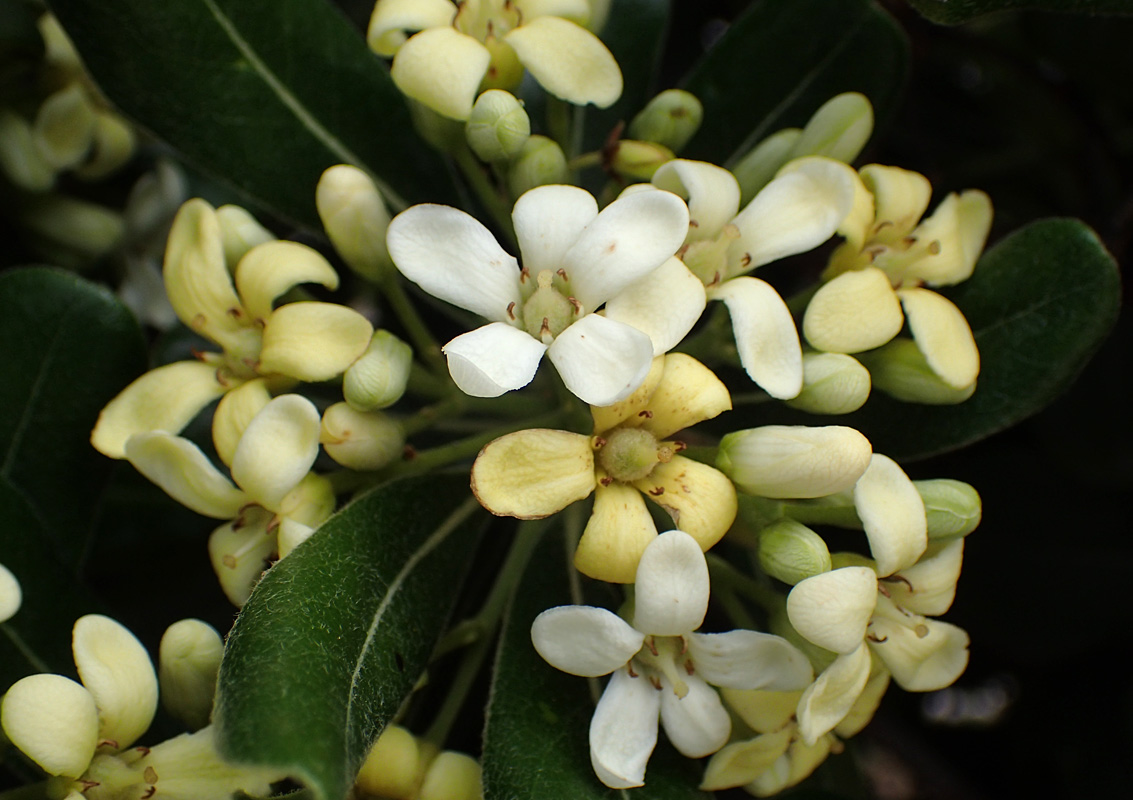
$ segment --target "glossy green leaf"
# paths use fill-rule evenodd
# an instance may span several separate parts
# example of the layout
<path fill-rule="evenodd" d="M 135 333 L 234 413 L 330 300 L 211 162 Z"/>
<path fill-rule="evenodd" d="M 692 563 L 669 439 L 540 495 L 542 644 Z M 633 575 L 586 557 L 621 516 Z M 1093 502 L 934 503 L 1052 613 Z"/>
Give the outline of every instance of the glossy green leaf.
<path fill-rule="evenodd" d="M 1133 13 L 1133 8 L 1127 0 L 908 0 L 909 4 L 925 17 L 931 21 L 943 24 L 958 24 L 987 13 L 1009 9 L 1040 9 L 1050 11 L 1086 13 L 1116 13 L 1129 14 Z"/>
<path fill-rule="evenodd" d="M 618 791 L 605 787 L 592 772 L 588 746 L 588 730 L 596 699 L 591 693 L 588 680 L 558 671 L 543 661 L 531 645 L 530 630 L 533 619 L 546 608 L 572 603 L 568 574 L 572 571 L 560 532 L 552 532 L 541 542 L 505 614 L 495 666 L 484 736 L 483 773 L 485 800 L 609 800 L 633 797 L 651 800 L 702 800 L 709 796 L 696 789 L 701 776 L 701 763 L 680 756 L 662 740 L 650 761 L 644 788 Z"/>
<path fill-rule="evenodd" d="M 908 43 L 902 31 L 888 15 L 870 0 L 756 0 L 727 30 L 683 81 L 683 87 L 697 96 L 704 105 L 704 124 L 681 156 L 726 164 L 735 161 L 768 135 L 784 127 L 801 127 L 826 100 L 841 92 L 860 91 L 872 101 L 879 127 L 893 110 L 903 86 L 908 58 Z"/>
<path fill-rule="evenodd" d="M 51 5 L 103 90 L 125 113 L 178 149 L 191 163 L 232 184 L 268 209 L 318 228 L 314 200 L 315 185 L 323 170 L 337 163 L 351 163 L 368 170 L 385 187 L 387 199 L 396 206 L 424 200 L 443 202 L 452 197 L 452 188 L 437 156 L 413 134 L 407 107 L 381 60 L 369 51 L 361 33 L 325 0 L 173 0 L 157 3 L 141 0 L 55 0 Z"/>
<path fill-rule="evenodd" d="M 215 718 L 221 750 L 233 760 L 278 768 L 305 783 L 322 800 L 344 799 L 371 744 L 417 682 L 445 624 L 477 540 L 483 516 L 469 492 L 466 474 L 408 479 L 380 486 L 348 505 L 320 528 L 315 535 L 267 572 L 243 609 L 229 637 L 220 674 Z"/>
<path fill-rule="evenodd" d="M 0 339 L 6 352 L 0 363 L 0 476 L 22 495 L 51 540 L 62 563 L 74 570 L 83 553 L 100 493 L 114 463 L 91 448 L 88 437 L 102 407 L 145 368 L 145 352 L 140 330 L 133 316 L 109 291 L 68 272 L 46 268 L 27 268 L 0 274 Z"/>

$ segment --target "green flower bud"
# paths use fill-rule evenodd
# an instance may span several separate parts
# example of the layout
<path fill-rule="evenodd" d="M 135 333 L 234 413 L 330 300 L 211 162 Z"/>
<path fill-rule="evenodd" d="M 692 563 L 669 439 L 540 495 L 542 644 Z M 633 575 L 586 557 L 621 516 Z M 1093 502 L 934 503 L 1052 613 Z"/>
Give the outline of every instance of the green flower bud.
<path fill-rule="evenodd" d="M 791 585 L 831 569 L 831 557 L 825 542 L 819 535 L 801 523 L 788 519 L 782 519 L 762 530 L 760 534 L 757 554 L 761 568 L 768 575 Z"/>
<path fill-rule="evenodd" d="M 339 464 L 352 470 L 369 471 L 380 469 L 401 455 L 404 447 L 404 435 L 399 424 L 383 412 L 359 412 L 346 403 L 338 403 L 328 408 L 323 414 L 320 440 L 328 454 Z"/>
<path fill-rule="evenodd" d="M 370 411 L 388 407 L 400 399 L 406 389 L 412 362 L 412 347 L 388 331 L 380 329 L 375 331 L 368 349 L 344 372 L 343 391 L 346 402 L 357 411 Z"/>
<path fill-rule="evenodd" d="M 787 128 L 779 131 L 764 139 L 741 159 L 732 170 L 740 186 L 742 195 L 741 206 L 745 205 L 774 177 L 781 167 L 791 159 L 794 146 L 803 133 L 799 128 Z"/>
<path fill-rule="evenodd" d="M 931 368 L 913 340 L 905 337 L 898 337 L 876 350 L 857 356 L 870 372 L 873 385 L 898 400 L 933 405 L 958 404 L 968 399 L 975 391 L 976 383 L 962 389 L 957 389 L 945 383 Z"/>
<path fill-rule="evenodd" d="M 632 140 L 619 140 L 609 162 L 610 169 L 619 176 L 648 182 L 659 167 L 675 158 L 673 152 L 666 147 L 652 142 Z"/>
<path fill-rule="evenodd" d="M 527 191 L 538 186 L 565 182 L 569 171 L 566 157 L 560 146 L 552 139 L 538 134 L 529 137 L 510 166 L 508 176 L 509 190 L 513 197 L 518 197 Z"/>
<path fill-rule="evenodd" d="M 852 356 L 835 353 L 806 353 L 803 357 L 804 379 L 802 392 L 794 398 L 784 401 L 790 406 L 810 413 L 831 415 L 851 413 L 861 407 L 868 398 L 871 383 L 869 372 Z"/>
<path fill-rule="evenodd" d="M 652 99 L 631 121 L 627 133 L 634 139 L 659 144 L 674 152 L 679 152 L 696 133 L 703 119 L 703 106 L 695 96 L 685 90 L 671 89 L 662 92 Z"/>
<path fill-rule="evenodd" d="M 934 479 L 930 480 L 913 481 L 925 504 L 928 524 L 928 536 L 932 539 L 944 539 L 967 536 L 979 525 L 982 514 L 982 506 L 980 497 L 975 488 L 965 482 L 949 479 Z"/>
<path fill-rule="evenodd" d="M 215 211 L 220 228 L 226 263 L 230 272 L 235 270 L 236 266 L 246 253 L 256 246 L 275 240 L 275 236 L 257 221 L 250 212 L 239 206 L 229 204 L 222 206 Z"/>
<path fill-rule="evenodd" d="M 868 98 L 858 92 L 849 92 L 835 96 L 822 105 L 810 118 L 795 146 L 791 159 L 811 155 L 824 156 L 850 164 L 863 149 L 872 132 L 874 121 L 873 110 Z"/>
<path fill-rule="evenodd" d="M 501 90 L 491 90 L 481 93 L 474 105 L 465 129 L 465 134 L 469 145 L 478 158 L 486 162 L 506 161 L 517 155 L 530 136 L 530 121 L 521 101 L 508 92 Z"/>
<path fill-rule="evenodd" d="M 327 169 L 322 175 L 316 188 L 316 206 L 325 230 L 333 245 L 346 264 L 355 272 L 365 278 L 376 281 L 391 268 L 392 263 L 385 244 L 385 236 L 391 217 L 374 182 L 362 170 L 350 165 L 342 164 Z"/>
<path fill-rule="evenodd" d="M 224 645 L 218 632 L 205 622 L 194 619 L 183 619 L 168 627 L 161 640 L 159 654 L 159 671 L 160 693 L 163 705 L 170 714 L 187 725 L 192 730 L 198 730 L 208 724 L 212 709 L 218 671 Z"/>

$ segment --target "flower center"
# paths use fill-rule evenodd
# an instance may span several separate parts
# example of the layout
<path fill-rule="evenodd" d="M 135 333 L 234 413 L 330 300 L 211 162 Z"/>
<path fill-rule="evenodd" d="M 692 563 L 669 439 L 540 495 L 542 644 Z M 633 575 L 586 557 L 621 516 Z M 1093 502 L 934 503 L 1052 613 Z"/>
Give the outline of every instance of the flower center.
<path fill-rule="evenodd" d="M 715 238 L 696 241 L 689 243 L 681 255 L 682 262 L 707 286 L 712 286 L 729 277 L 728 264 L 728 251 L 733 241 L 739 237 L 739 231 L 733 224 L 727 224 Z"/>
<path fill-rule="evenodd" d="M 634 656 L 633 660 L 656 687 L 661 688 L 661 677 L 665 678 L 678 698 L 686 697 L 689 690 L 683 676 L 693 674 L 693 664 L 687 653 L 687 643 L 682 636 L 651 636 L 646 638 L 643 648 Z"/>
<path fill-rule="evenodd" d="M 673 450 L 671 445 L 659 443 L 654 434 L 640 428 L 623 428 L 619 427 L 603 435 L 599 442 L 597 457 L 599 466 L 611 477 L 622 482 L 632 482 L 647 477 L 659 463 L 667 462 L 672 458 Z"/>
<path fill-rule="evenodd" d="M 522 315 L 525 331 L 549 346 L 556 336 L 577 320 L 580 308 L 554 287 L 554 274 L 549 270 L 543 270 L 536 276 L 537 287 L 524 304 L 522 308 Z"/>
<path fill-rule="evenodd" d="M 520 13 L 509 0 L 463 0 L 458 5 L 458 10 L 452 25 L 460 32 L 484 42 L 490 37 L 500 37 L 519 25 Z"/>

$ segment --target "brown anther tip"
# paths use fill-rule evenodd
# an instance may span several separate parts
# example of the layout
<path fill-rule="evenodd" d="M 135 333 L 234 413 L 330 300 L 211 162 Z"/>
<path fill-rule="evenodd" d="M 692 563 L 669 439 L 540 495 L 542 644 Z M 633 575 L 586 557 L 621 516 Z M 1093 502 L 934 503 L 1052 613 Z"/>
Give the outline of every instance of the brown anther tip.
<path fill-rule="evenodd" d="M 144 746 L 139 746 L 132 748 L 143 757 L 149 755 L 151 748 Z"/>
<path fill-rule="evenodd" d="M 680 247 L 676 254 L 677 258 L 683 258 L 689 249 L 690 245 L 686 243 Z"/>
<path fill-rule="evenodd" d="M 520 275 L 520 282 L 523 283 L 527 281 L 530 277 L 530 272 L 526 267 L 522 267 Z"/>
<path fill-rule="evenodd" d="M 103 739 L 98 742 L 95 749 L 101 748 L 105 746 L 110 748 L 116 751 L 120 749 L 118 742 L 115 740 L 107 739 Z"/>
<path fill-rule="evenodd" d="M 543 317 L 540 329 L 540 337 L 545 333 L 550 335 L 549 320 L 547 317 Z"/>
<path fill-rule="evenodd" d="M 689 223 L 689 227 L 692 228 L 698 228 L 699 224 L 696 220 L 690 219 Z"/>
<path fill-rule="evenodd" d="M 611 477 L 607 476 L 600 479 L 599 482 L 602 486 L 607 487 L 612 484 L 614 479 Z"/>
<path fill-rule="evenodd" d="M 902 243 L 908 247 L 910 247 L 916 244 L 918 240 L 917 237 L 911 235 L 903 238 Z"/>
<path fill-rule="evenodd" d="M 241 319 L 244 315 L 243 310 L 237 307 L 232 307 L 227 310 L 228 315 L 235 319 Z"/>
<path fill-rule="evenodd" d="M 880 637 L 875 634 L 871 633 L 867 633 L 866 637 L 868 641 L 875 643 L 882 643 L 886 641 L 888 637 L 882 636 Z"/>
<path fill-rule="evenodd" d="M 82 787 L 82 792 L 86 793 L 85 792 L 100 785 L 98 781 L 89 780 L 90 779 L 80 780 L 79 782 Z"/>
<path fill-rule="evenodd" d="M 632 666 L 632 662 L 628 662 L 626 666 L 628 677 L 634 678 L 638 677 L 638 673 L 634 671 Z"/>
<path fill-rule="evenodd" d="M 714 272 L 712 280 L 709 286 L 715 286 L 721 283 L 722 278 L 721 274 L 718 270 Z"/>
<path fill-rule="evenodd" d="M 683 451 L 687 449 L 687 444 L 682 441 L 673 441 L 672 446 L 675 452 L 679 452 Z"/>
<path fill-rule="evenodd" d="M 579 301 L 573 296 L 569 296 L 568 301 L 574 310 L 574 314 L 581 314 L 583 310 L 583 307 L 580 301 Z"/>
<path fill-rule="evenodd" d="M 659 652 L 657 648 L 653 637 L 648 637 L 645 642 L 647 649 L 655 656 L 659 655 Z"/>
<path fill-rule="evenodd" d="M 514 313 L 514 309 L 516 305 L 516 301 L 511 301 L 508 305 L 506 310 L 508 315 L 511 320 L 515 320 L 516 316 Z"/>
<path fill-rule="evenodd" d="M 664 487 L 659 486 L 649 490 L 648 491 L 649 494 L 654 497 L 658 497 L 662 495 L 665 491 Z"/>
<path fill-rule="evenodd" d="M 637 416 L 647 419 L 651 419 L 653 416 L 653 411 L 646 409 L 639 412 Z"/>
<path fill-rule="evenodd" d="M 403 449 L 402 459 L 406 461 L 412 461 L 417 457 L 418 453 L 416 449 L 412 445 L 406 444 Z"/>
<path fill-rule="evenodd" d="M 565 281 L 569 281 L 569 278 L 564 268 L 559 268 L 556 272 L 557 275 L 561 277 Z"/>
<path fill-rule="evenodd" d="M 655 676 L 650 676 L 650 682 L 656 690 L 660 691 L 662 688 L 662 686 L 659 678 Z"/>
<path fill-rule="evenodd" d="M 741 265 L 745 267 L 751 264 L 752 260 L 751 254 L 745 252 L 741 260 Z"/>
<path fill-rule="evenodd" d="M 680 652 L 682 656 L 687 653 L 689 648 L 689 641 L 683 636 L 681 636 L 682 647 Z"/>
<path fill-rule="evenodd" d="M 194 346 L 190 348 L 190 352 L 193 358 L 204 362 L 206 353 Z"/>
<path fill-rule="evenodd" d="M 878 590 L 880 594 L 887 598 L 892 597 L 887 587 L 885 587 L 880 581 L 878 584 Z"/>
<path fill-rule="evenodd" d="M 595 436 L 592 441 L 592 447 L 595 449 L 600 449 L 607 444 L 607 440 L 603 437 L 599 436 Z"/>
<path fill-rule="evenodd" d="M 155 794 L 156 790 L 156 786 L 152 785 L 141 795 L 140 800 L 148 800 Z"/>
<path fill-rule="evenodd" d="M 904 576 L 897 574 L 895 574 L 883 579 L 883 581 L 900 583 L 904 584 L 910 593 L 915 592 L 915 589 L 909 579 Z"/>

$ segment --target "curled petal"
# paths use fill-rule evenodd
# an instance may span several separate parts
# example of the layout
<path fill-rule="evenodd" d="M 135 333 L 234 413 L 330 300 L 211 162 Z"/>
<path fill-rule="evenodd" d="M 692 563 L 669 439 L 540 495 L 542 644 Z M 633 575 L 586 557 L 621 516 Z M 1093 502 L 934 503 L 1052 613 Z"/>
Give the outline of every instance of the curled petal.
<path fill-rule="evenodd" d="M 678 194 L 687 201 L 690 217 L 687 241 L 715 238 L 738 213 L 740 200 L 740 187 L 734 175 L 721 167 L 705 162 L 676 159 L 663 164 L 654 174 L 651 183 L 662 189 Z"/>
<path fill-rule="evenodd" d="M 242 607 L 249 597 L 254 586 L 277 553 L 277 536 L 267 528 L 274 515 L 256 506 L 246 510 L 242 517 L 218 528 L 210 535 L 208 546 L 210 561 L 226 596 L 235 606 Z"/>
<path fill-rule="evenodd" d="M 883 668 L 877 668 L 871 674 L 863 690 L 845 717 L 834 729 L 835 734 L 844 739 L 848 739 L 862 730 L 872 719 L 888 687 L 890 680 L 890 673 Z"/>
<path fill-rule="evenodd" d="M 959 283 L 971 276 L 990 230 L 992 218 L 991 202 L 986 194 L 977 190 L 968 190 L 959 195 L 952 193 L 938 206 L 931 217 L 923 221 L 914 232 L 918 239 L 940 243 L 940 252 L 917 261 L 909 271 L 917 278 L 932 286 L 941 286 Z"/>
<path fill-rule="evenodd" d="M 697 541 L 683 531 L 673 530 L 660 535 L 645 549 L 638 567 L 635 588 L 635 605 L 633 627 L 649 635 L 675 636 L 686 634 L 700 627 L 706 613 L 709 596 L 709 575 L 706 561 Z"/>
<path fill-rule="evenodd" d="M 833 729 L 847 715 L 866 685 L 870 672 L 871 660 L 868 647 L 862 641 L 855 650 L 840 656 L 824 670 L 800 698 L 797 710 L 799 729 L 803 739 L 809 745 L 815 744 L 821 736 Z"/>
<path fill-rule="evenodd" d="M 695 359 L 683 353 L 671 353 L 663 359 L 664 372 L 643 408 L 644 414 L 639 412 L 624 424 L 643 428 L 659 439 L 663 440 L 684 429 L 717 416 L 732 407 L 730 395 L 726 387 L 712 371 Z"/>
<path fill-rule="evenodd" d="M 283 499 L 311 469 L 318 454 L 321 426 L 319 413 L 312 403 L 301 395 L 289 394 L 274 398 L 250 421 L 234 453 L 231 470 L 233 478 L 256 503 L 277 512 Z"/>
<path fill-rule="evenodd" d="M 370 48 L 379 55 L 386 57 L 394 56 L 408 38 L 407 33 L 451 25 L 457 9 L 450 0 L 383 0 L 376 4 L 368 26 L 367 39 Z"/>
<path fill-rule="evenodd" d="M 869 466 L 855 485 L 853 493 L 855 508 L 863 524 L 870 546 L 872 556 L 877 563 L 877 575 L 884 577 L 915 563 L 927 547 L 927 519 L 923 501 L 911 480 L 893 460 L 880 454 L 872 454 Z"/>
<path fill-rule="evenodd" d="M 227 478 L 216 469 L 201 450 L 189 440 L 161 431 L 134 434 L 126 443 L 125 456 L 139 471 L 178 502 L 202 515 L 218 519 L 228 519 L 236 516 L 242 506 L 249 502 L 248 497 L 229 482 Z"/>
<path fill-rule="evenodd" d="M 951 685 L 965 670 L 968 662 L 969 636 L 962 628 L 936 620 L 920 618 L 917 624 L 911 626 L 888 618 L 877 618 L 871 626 L 871 632 L 878 641 L 870 645 L 901 687 L 907 691 L 935 691 Z"/>
<path fill-rule="evenodd" d="M 892 339 L 902 328 L 904 319 L 899 302 L 885 273 L 874 266 L 843 273 L 822 286 L 808 304 L 803 320 L 803 335 L 813 348 L 827 352 L 855 353 L 879 347 Z"/>
<path fill-rule="evenodd" d="M 786 728 L 758 736 L 752 739 L 734 742 L 727 745 L 715 754 L 706 767 L 704 777 L 699 788 L 705 791 L 716 791 L 741 786 L 751 782 L 768 770 L 778 759 L 786 753 L 793 733 L 793 729 Z"/>
<path fill-rule="evenodd" d="M 658 464 L 647 478 L 634 482 L 634 486 L 664 509 L 671 517 L 674 525 L 693 538 L 703 551 L 707 551 L 720 540 L 734 522 L 738 507 L 734 485 L 724 474 L 710 466 L 682 456 L 674 456 L 669 462 Z"/>
<path fill-rule="evenodd" d="M 473 465 L 471 476 L 472 491 L 483 506 L 494 514 L 529 519 L 545 517 L 590 494 L 596 486 L 593 455 L 588 436 L 568 432 L 542 429 L 530 429 L 506 435 L 491 442 L 481 451 Z"/>
<path fill-rule="evenodd" d="M 526 332 L 501 322 L 493 322 L 457 337 L 444 346 L 443 351 L 447 358 L 450 374 L 458 387 L 466 394 L 477 397 L 496 397 L 506 392 L 526 386 L 533 378 L 547 347 Z"/>
<path fill-rule="evenodd" d="M 597 202 L 590 193 L 577 187 L 565 185 L 548 185 L 535 188 L 523 194 L 516 202 L 512 212 L 512 219 L 525 269 L 533 276 L 544 270 L 556 271 L 563 266 L 563 257 L 585 229 L 598 215 Z"/>
<path fill-rule="evenodd" d="M 337 289 L 339 282 L 338 275 L 325 257 L 310 247 L 296 242 L 284 241 L 270 241 L 253 247 L 240 259 L 235 272 L 235 285 L 245 308 L 254 320 L 266 320 L 271 313 L 273 301 L 295 286 L 306 283 L 318 283 L 329 289 Z"/>
<path fill-rule="evenodd" d="M 503 38 L 515 51 L 519 60 L 545 90 L 556 97 L 577 105 L 592 103 L 601 108 L 609 107 L 620 97 L 623 85 L 621 72 L 612 54 L 596 36 L 573 22 L 558 17 L 542 16 L 528 21 L 507 33 Z"/>
<path fill-rule="evenodd" d="M 759 733 L 768 733 L 788 727 L 794 719 L 797 703 L 802 694 L 802 690 L 790 692 L 780 691 L 739 690 L 722 687 L 721 693 L 728 707 L 733 711 L 753 730 Z"/>
<path fill-rule="evenodd" d="M 877 576 L 870 568 L 853 566 L 833 570 L 800 581 L 791 591 L 787 599 L 787 613 L 793 627 L 808 641 L 835 652 L 845 654 L 856 650 L 863 640 L 877 601 Z"/>
<path fill-rule="evenodd" d="M 710 289 L 709 298 L 725 302 L 731 317 L 740 361 L 750 378 L 773 397 L 780 399 L 794 398 L 801 391 L 803 383 L 803 367 L 801 346 L 793 318 L 784 301 L 771 285 L 753 277 L 736 277 Z"/>
<path fill-rule="evenodd" d="M 860 170 L 863 182 L 874 197 L 875 209 L 875 224 L 872 238 L 879 242 L 891 243 L 909 234 L 927 209 L 931 196 L 931 184 L 922 174 L 896 167 L 870 164 Z"/>
<path fill-rule="evenodd" d="M 267 388 L 265 379 L 259 378 L 247 382 L 224 395 L 213 416 L 212 431 L 213 443 L 222 462 L 230 466 L 238 444 L 249 423 L 271 400 L 271 396 Z"/>
<path fill-rule="evenodd" d="M 944 542 L 931 544 L 916 564 L 901 570 L 896 579 L 887 583 L 891 598 L 896 605 L 918 614 L 937 616 L 946 612 L 952 604 L 961 570 L 964 540 L 960 538 Z"/>
<path fill-rule="evenodd" d="M 100 721 L 99 738 L 114 742 L 118 749 L 127 748 L 148 729 L 156 710 L 158 698 L 158 679 L 148 653 L 134 635 L 117 621 L 104 616 L 91 614 L 81 617 L 73 627 L 73 650 L 76 666 L 83 683 L 93 696 L 98 708 Z"/>
<path fill-rule="evenodd" d="M 614 613 L 605 609 L 587 606 L 562 606 L 547 610 L 538 615 L 532 624 L 531 637 L 536 651 L 552 666 L 567 673 L 587 677 L 606 675 L 623 666 L 640 650 L 645 637 Z"/>
<path fill-rule="evenodd" d="M 491 62 L 491 53 L 481 42 L 450 27 L 433 27 L 418 33 L 405 42 L 398 51 L 391 68 L 391 77 L 402 93 L 445 117 L 458 120 L 468 120 L 478 88 Z"/>
<path fill-rule="evenodd" d="M 158 430 L 177 434 L 209 403 L 224 394 L 228 388 L 217 379 L 216 367 L 197 361 L 184 361 L 159 367 L 146 373 L 134 381 L 115 397 L 102 411 L 91 435 L 91 443 L 100 452 L 112 458 L 124 458 L 126 441 L 134 434 Z"/>
<path fill-rule="evenodd" d="M 909 288 L 896 290 L 914 340 L 933 372 L 954 389 L 963 389 L 973 384 L 979 374 L 980 362 L 978 349 L 969 325 L 963 314 L 952 302 L 933 291 L 920 288 Z"/>
<path fill-rule="evenodd" d="M 686 680 L 688 692 L 680 698 L 662 676 L 661 703 L 661 723 L 669 740 L 680 753 L 690 758 L 701 758 L 717 751 L 726 743 L 731 731 L 731 721 L 716 691 L 703 680 L 692 674 Z"/>
<path fill-rule="evenodd" d="M 596 314 L 588 314 L 567 328 L 557 337 L 549 348 L 548 355 L 568 389 L 587 404 L 598 406 L 610 405 L 624 399 L 640 386 L 650 369 L 653 359 L 653 346 L 648 336 L 637 329 Z"/>
<path fill-rule="evenodd" d="M 0 706 L 0 720 L 6 737 L 28 757 L 50 774 L 77 778 L 85 772 L 94 754 L 99 738 L 99 716 L 94 697 L 86 688 L 69 678 L 52 674 L 35 674 L 17 681 L 7 691 Z"/>
<path fill-rule="evenodd" d="M 667 352 L 679 343 L 698 321 L 706 305 L 706 292 L 700 280 L 676 257 L 671 257 L 655 270 L 628 286 L 607 302 L 606 309 L 607 318 L 627 324 L 647 334 L 653 345 L 653 354 L 657 356 Z"/>
<path fill-rule="evenodd" d="M 367 350 L 374 330 L 367 319 L 353 309 L 337 304 L 305 301 L 287 304 L 272 312 L 264 329 L 259 368 L 263 373 L 280 373 L 303 381 L 314 382 L 329 380 L 341 374 Z"/>
<path fill-rule="evenodd" d="M 706 634 L 691 634 L 689 641 L 689 649 L 698 675 L 713 686 L 745 690 L 792 691 L 804 689 L 813 680 L 813 670 L 805 655 L 782 637 L 750 630 L 735 630 L 726 633 Z"/>
<path fill-rule="evenodd" d="M 646 765 L 656 743 L 661 701 L 660 694 L 647 679 L 641 676 L 631 677 L 624 668 L 614 672 L 595 710 L 589 729 L 591 763 L 596 774 L 605 785 L 616 789 L 629 788 L 643 785 Z"/>
<path fill-rule="evenodd" d="M 656 538 L 657 530 L 640 492 L 636 488 L 615 482 L 605 487 L 600 481 L 596 487 L 593 511 L 577 547 L 574 557 L 574 565 L 582 573 L 599 580 L 620 583 L 633 583 L 641 556 L 648 544 Z"/>

